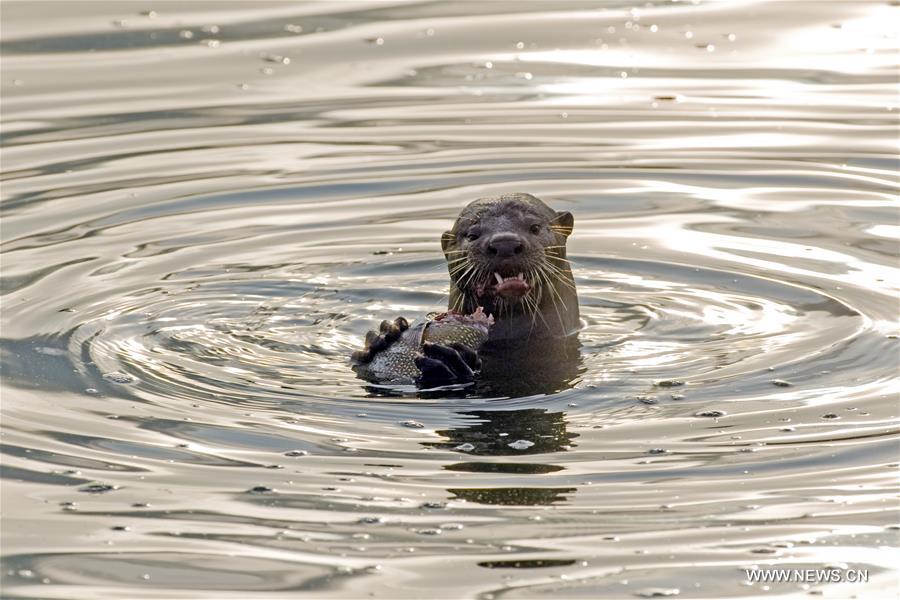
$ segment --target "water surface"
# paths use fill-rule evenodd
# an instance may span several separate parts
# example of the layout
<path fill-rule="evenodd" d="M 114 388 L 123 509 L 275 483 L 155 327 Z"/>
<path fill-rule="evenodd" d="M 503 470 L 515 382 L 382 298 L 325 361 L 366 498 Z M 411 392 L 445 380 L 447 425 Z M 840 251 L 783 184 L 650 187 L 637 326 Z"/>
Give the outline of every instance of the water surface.
<path fill-rule="evenodd" d="M 778 596 L 875 597 L 897 589 L 897 499 L 897 8 L 893 2 L 480 2 L 349 2 L 4 3 L 2 28 L 3 170 L 2 250 L 3 584 L 5 598 L 617 598 L 663 593 L 698 598 Z M 521 384 L 497 395 L 379 395 L 354 378 L 347 360 L 368 329 L 400 313 L 413 320 L 447 305 L 447 275 L 438 240 L 463 205 L 476 197 L 526 191 L 576 215 L 570 246 L 584 323 L 570 370 L 543 385 Z M 748 585 L 744 568 L 768 567 L 866 569 L 869 583 Z"/>

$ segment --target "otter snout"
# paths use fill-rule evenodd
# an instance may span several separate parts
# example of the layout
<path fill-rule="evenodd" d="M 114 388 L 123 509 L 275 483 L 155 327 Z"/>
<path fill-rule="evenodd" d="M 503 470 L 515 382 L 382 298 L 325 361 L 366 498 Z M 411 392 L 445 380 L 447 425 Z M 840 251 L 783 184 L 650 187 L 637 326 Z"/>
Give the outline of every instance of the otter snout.
<path fill-rule="evenodd" d="M 512 232 L 503 232 L 495 234 L 489 239 L 487 248 L 488 254 L 500 258 L 509 258 L 522 253 L 524 249 L 524 245 L 520 236 Z"/>

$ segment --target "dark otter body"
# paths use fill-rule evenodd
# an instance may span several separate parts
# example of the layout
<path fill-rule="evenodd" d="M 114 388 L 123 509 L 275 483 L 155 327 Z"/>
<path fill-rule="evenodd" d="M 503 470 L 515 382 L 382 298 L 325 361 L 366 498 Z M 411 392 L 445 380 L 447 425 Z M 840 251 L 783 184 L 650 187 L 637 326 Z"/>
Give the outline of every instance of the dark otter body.
<path fill-rule="evenodd" d="M 477 354 L 470 348 L 459 345 L 424 344 L 415 364 L 420 372 L 417 382 L 423 387 L 471 381 L 483 364 L 479 356 L 485 357 L 483 377 L 508 376 L 517 363 L 528 364 L 514 356 L 533 359 L 536 352 L 548 358 L 558 358 L 552 349 L 572 346 L 563 340 L 579 329 L 579 311 L 575 284 L 566 255 L 566 241 L 573 229 L 573 216 L 567 212 L 556 212 L 531 194 L 517 193 L 475 200 L 463 209 L 451 229 L 443 234 L 441 242 L 451 280 L 448 310 L 470 315 L 480 308 L 494 320 L 485 344 Z M 357 372 L 371 380 L 371 369 L 364 367 L 399 339 L 407 327 L 405 320 L 399 319 L 393 323 L 383 322 L 380 335 L 372 331 L 367 337 L 365 350 L 354 354 Z"/>

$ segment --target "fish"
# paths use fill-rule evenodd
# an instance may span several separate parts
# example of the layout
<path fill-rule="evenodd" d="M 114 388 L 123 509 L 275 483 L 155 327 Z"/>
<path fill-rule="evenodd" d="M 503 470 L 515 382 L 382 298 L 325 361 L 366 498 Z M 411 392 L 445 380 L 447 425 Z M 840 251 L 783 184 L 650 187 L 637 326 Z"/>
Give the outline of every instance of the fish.
<path fill-rule="evenodd" d="M 422 355 L 424 343 L 447 345 L 458 343 L 464 344 L 476 352 L 487 341 L 490 329 L 494 322 L 493 316 L 485 314 L 481 306 L 472 313 L 467 315 L 456 311 L 450 311 L 433 315 L 420 323 L 411 325 L 394 341 L 384 349 L 377 352 L 366 362 L 359 362 L 354 367 L 358 375 L 369 381 L 390 385 L 400 385 L 415 384 L 421 373 L 415 362 L 416 357 Z"/>

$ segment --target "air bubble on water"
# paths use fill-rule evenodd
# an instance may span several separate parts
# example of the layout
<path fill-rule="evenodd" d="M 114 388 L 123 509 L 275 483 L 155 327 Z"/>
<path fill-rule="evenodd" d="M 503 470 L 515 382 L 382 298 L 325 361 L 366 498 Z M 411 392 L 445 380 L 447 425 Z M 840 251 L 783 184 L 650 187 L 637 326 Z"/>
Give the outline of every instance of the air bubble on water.
<path fill-rule="evenodd" d="M 439 528 L 422 528 L 420 529 L 416 529 L 410 530 L 416 533 L 423 535 L 429 535 L 433 536 L 440 535 L 444 532 Z"/>
<path fill-rule="evenodd" d="M 694 416 L 701 417 L 718 418 L 726 415 L 725 411 L 717 410 L 707 410 L 703 411 L 696 412 Z"/>
<path fill-rule="evenodd" d="M 283 28 L 286 32 L 298 34 L 303 32 L 303 27 L 299 25 L 293 24 L 286 24 Z"/>
<path fill-rule="evenodd" d="M 291 59 L 286 56 L 275 54 L 262 53 L 260 56 L 264 61 L 269 62 L 287 65 L 291 63 Z"/>
<path fill-rule="evenodd" d="M 277 490 L 271 487 L 259 485 L 261 486 L 256 486 L 247 490 L 248 493 L 255 494 L 262 494 L 273 493 Z"/>
<path fill-rule="evenodd" d="M 515 72 L 515 77 L 522 79 L 529 80 L 533 79 L 533 74 L 529 72 L 517 72 L 516 74 Z"/>
<path fill-rule="evenodd" d="M 220 32 L 220 27 L 216 25 L 206 25 L 201 27 L 201 31 L 205 33 L 207 33 L 216 34 Z"/>
<path fill-rule="evenodd" d="M 647 588 L 636 592 L 635 595 L 644 598 L 674 597 L 680 594 L 680 590 L 677 588 Z"/>
<path fill-rule="evenodd" d="M 357 523 L 367 525 L 381 525 L 386 522 L 384 518 L 376 516 L 365 516 L 357 520 Z"/>
<path fill-rule="evenodd" d="M 521 439 L 510 443 L 507 446 L 516 450 L 524 450 L 536 445 L 532 442 L 527 440 Z"/>
<path fill-rule="evenodd" d="M 661 448 L 652 448 L 647 451 L 649 455 L 650 454 L 657 455 L 662 454 L 666 454 L 669 452 L 667 449 Z"/>
<path fill-rule="evenodd" d="M 185 39 L 191 39 L 194 37 L 194 33 L 192 31 L 188 30 L 181 30 L 178 34 L 180 38 Z"/>
<path fill-rule="evenodd" d="M 158 15 L 157 11 L 153 10 L 146 10 L 139 13 L 142 16 L 149 18 L 156 18 Z"/>
<path fill-rule="evenodd" d="M 69 353 L 65 350 L 60 348 L 56 348 L 45 346 L 40 346 L 35 348 L 35 351 L 41 354 L 52 356 L 64 356 Z"/>
<path fill-rule="evenodd" d="M 366 38 L 364 41 L 371 44 L 379 45 L 379 46 L 383 45 L 385 41 L 384 38 L 380 37 L 377 37 L 373 38 Z"/>
<path fill-rule="evenodd" d="M 680 380 L 660 380 L 653 385 L 660 387 L 676 387 L 681 386 L 685 384 L 685 382 Z"/>
<path fill-rule="evenodd" d="M 210 48 L 218 48 L 221 44 L 222 43 L 218 40 L 214 39 L 201 39 L 200 43 L 205 45 Z"/>
<path fill-rule="evenodd" d="M 773 379 L 775 380 L 771 380 L 771 383 L 776 386 L 781 387 L 791 387 L 792 385 L 793 384 L 785 380 L 777 379 Z"/>
<path fill-rule="evenodd" d="M 659 31 L 659 29 L 658 25 L 654 24 L 652 24 L 649 29 L 653 33 L 655 33 Z"/>
<path fill-rule="evenodd" d="M 520 41 L 516 43 L 515 46 L 518 49 L 524 49 L 525 45 L 524 42 Z"/>
<path fill-rule="evenodd" d="M 460 523 L 446 523 L 439 525 L 439 529 L 446 531 L 455 531 L 464 529 L 464 525 Z"/>
<path fill-rule="evenodd" d="M 112 491 L 118 490 L 120 486 L 107 484 L 93 483 L 78 489 L 79 491 L 92 494 L 97 494 L 106 493 Z"/>
<path fill-rule="evenodd" d="M 470 452 L 475 449 L 474 445 L 470 443 L 464 443 L 456 447 L 453 449 L 465 452 Z"/>
<path fill-rule="evenodd" d="M 275 72 L 273 68 L 269 67 L 264 67 L 259 70 L 260 73 L 264 75 L 271 75 Z"/>
<path fill-rule="evenodd" d="M 727 34 L 727 41 L 734 42 L 737 38 L 736 34 L 732 33 Z"/>
<path fill-rule="evenodd" d="M 116 371 L 103 374 L 103 378 L 113 383 L 122 384 L 129 384 L 134 383 L 138 380 L 133 376 L 124 372 Z"/>
<path fill-rule="evenodd" d="M 403 427 L 420 429 L 425 428 L 425 425 L 417 421 L 412 420 L 408 420 L 400 423 Z"/>

